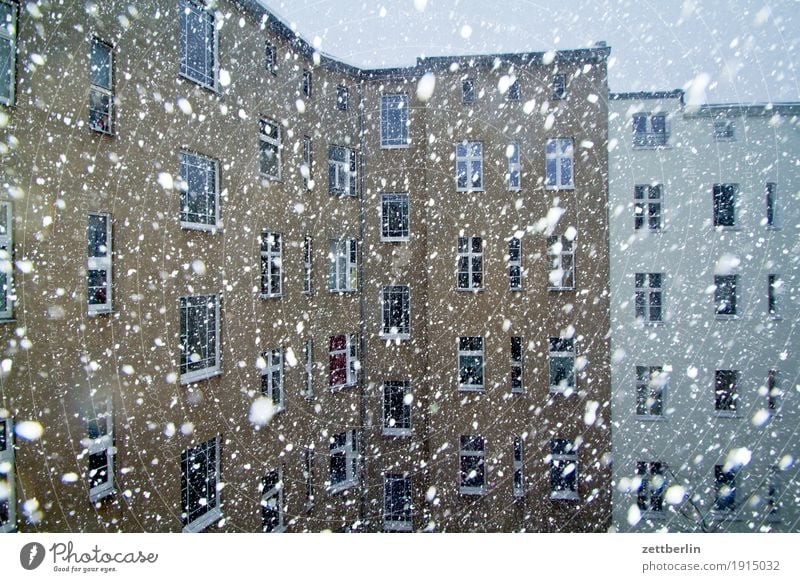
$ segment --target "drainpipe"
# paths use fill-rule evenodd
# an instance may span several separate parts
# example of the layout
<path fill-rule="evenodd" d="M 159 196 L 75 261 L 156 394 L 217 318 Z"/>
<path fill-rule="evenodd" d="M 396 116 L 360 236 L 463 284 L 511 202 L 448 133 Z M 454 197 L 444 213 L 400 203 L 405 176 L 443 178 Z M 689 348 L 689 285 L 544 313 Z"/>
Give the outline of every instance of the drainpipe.
<path fill-rule="evenodd" d="M 367 414 L 366 392 L 365 381 L 366 374 L 365 303 L 364 253 L 365 239 L 365 223 L 366 217 L 364 195 L 364 113 L 363 90 L 360 70 L 357 77 L 358 109 L 358 131 L 360 150 L 358 157 L 358 161 L 359 221 L 358 291 L 359 295 L 359 359 L 361 366 L 359 377 L 359 471 L 360 479 L 359 520 L 361 527 L 369 529 L 369 524 L 365 524 L 367 513 L 366 460 L 367 443 L 365 426 Z"/>

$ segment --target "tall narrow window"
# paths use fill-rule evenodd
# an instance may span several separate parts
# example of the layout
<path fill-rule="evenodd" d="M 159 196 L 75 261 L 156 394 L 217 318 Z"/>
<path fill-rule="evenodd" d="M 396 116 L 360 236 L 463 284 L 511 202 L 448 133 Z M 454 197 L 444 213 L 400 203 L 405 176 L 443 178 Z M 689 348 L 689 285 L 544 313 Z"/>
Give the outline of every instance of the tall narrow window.
<path fill-rule="evenodd" d="M 562 74 L 557 74 L 553 76 L 552 87 L 552 100 L 562 100 L 566 98 L 567 94 L 567 84 L 566 75 Z"/>
<path fill-rule="evenodd" d="M 1 417 L 0 422 L 0 533 L 16 531 L 16 500 L 14 454 L 14 439 L 13 420 L 8 417 Z"/>
<path fill-rule="evenodd" d="M 282 235 L 278 233 L 262 232 L 261 237 L 261 298 L 282 297 Z"/>
<path fill-rule="evenodd" d="M 396 194 L 381 194 L 381 240 L 384 242 L 404 242 L 409 240 L 410 230 L 409 197 L 407 193 L 398 193 Z"/>
<path fill-rule="evenodd" d="M 301 175 L 303 178 L 306 190 L 311 190 L 314 184 L 313 177 L 313 147 L 312 138 L 308 136 L 304 136 L 303 141 L 303 164 L 301 167 Z"/>
<path fill-rule="evenodd" d="M 637 493 L 637 505 L 641 512 L 660 513 L 664 510 L 664 495 L 666 488 L 665 465 L 660 462 L 646 462 L 637 462 L 637 475 L 639 479 L 639 485 Z"/>
<path fill-rule="evenodd" d="M 738 275 L 714 275 L 715 292 L 715 313 L 718 318 L 731 318 L 737 316 L 737 299 Z"/>
<path fill-rule="evenodd" d="M 410 382 L 406 381 L 386 381 L 383 385 L 383 435 L 400 436 L 411 434 L 411 407 L 412 397 L 410 391 Z"/>
<path fill-rule="evenodd" d="M 313 242 L 312 237 L 305 235 L 303 245 L 303 292 L 307 295 L 313 295 Z"/>
<path fill-rule="evenodd" d="M 329 337 L 329 386 L 332 388 L 338 388 L 350 386 L 354 386 L 357 381 L 357 337 L 352 334 L 343 334 Z"/>
<path fill-rule="evenodd" d="M 518 291 L 522 290 L 521 244 L 521 239 L 513 237 L 509 240 L 508 255 L 509 283 L 509 289 L 512 291 Z"/>
<path fill-rule="evenodd" d="M 783 395 L 779 381 L 779 374 L 777 370 L 771 369 L 768 373 L 766 391 L 766 407 L 769 414 L 772 415 L 776 414 L 780 411 Z"/>
<path fill-rule="evenodd" d="M 551 499 L 578 499 L 578 463 L 577 452 L 573 443 L 566 439 L 555 438 L 551 440 L 550 471 L 551 491 L 550 495 Z"/>
<path fill-rule="evenodd" d="M 483 191 L 483 146 L 482 142 L 469 142 L 465 141 L 455 145 L 456 171 L 456 190 L 462 192 Z"/>
<path fill-rule="evenodd" d="M 736 370 L 715 370 L 715 410 L 718 415 L 730 416 L 735 415 L 738 407 L 738 390 L 739 372 Z"/>
<path fill-rule="evenodd" d="M 387 531 L 412 531 L 412 513 L 411 478 L 406 474 L 385 474 L 384 479 L 384 496 L 383 529 Z"/>
<path fill-rule="evenodd" d="M 217 81 L 217 43 L 214 14 L 204 8 L 203 4 L 194 0 L 180 0 L 180 74 L 204 86 L 216 91 Z"/>
<path fill-rule="evenodd" d="M 329 241 L 328 270 L 328 287 L 330 291 L 337 292 L 347 292 L 356 291 L 357 287 L 357 274 L 358 270 L 357 259 L 357 240 L 344 238 L 342 239 L 334 239 Z"/>
<path fill-rule="evenodd" d="M 714 184 L 713 189 L 713 225 L 716 227 L 736 227 L 736 202 L 738 191 L 738 184 Z"/>
<path fill-rule="evenodd" d="M 652 185 L 636 185 L 634 188 L 634 227 L 637 231 L 641 229 L 658 230 L 662 229 L 662 210 L 663 204 L 662 189 L 662 185 L 658 184 Z"/>
<path fill-rule="evenodd" d="M 208 378 L 220 373 L 219 343 L 219 299 L 217 295 L 206 296 L 189 296 L 180 298 L 180 342 L 181 346 L 180 361 L 180 378 L 182 383 L 187 383 Z"/>
<path fill-rule="evenodd" d="M 269 350 L 262 354 L 264 362 L 264 366 L 261 370 L 261 393 L 272 401 L 275 411 L 281 411 L 285 409 L 284 394 L 284 381 L 283 350 L 279 348 Z"/>
<path fill-rule="evenodd" d="M 513 336 L 511 339 L 511 355 L 510 359 L 511 375 L 511 389 L 512 393 L 524 393 L 523 372 L 523 338 L 518 336 Z"/>
<path fill-rule="evenodd" d="M 0 200 L 0 320 L 13 318 L 13 302 L 14 298 L 13 287 L 13 224 L 12 205 L 10 201 Z"/>
<path fill-rule="evenodd" d="M 385 338 L 402 339 L 406 339 L 410 338 L 410 288 L 406 285 L 393 285 L 391 286 L 384 286 L 382 290 L 382 324 L 381 337 Z"/>
<path fill-rule="evenodd" d="M 88 218 L 87 234 L 88 244 L 88 266 L 87 270 L 88 302 L 89 313 L 97 313 L 110 312 L 112 308 L 112 236 L 110 215 L 103 213 L 89 213 Z"/>
<path fill-rule="evenodd" d="M 260 489 L 262 494 L 260 503 L 262 520 L 262 531 L 266 533 L 279 533 L 285 531 L 284 483 L 281 470 L 272 470 L 263 477 Z"/>
<path fill-rule="evenodd" d="M 87 478 L 89 489 L 89 498 L 92 503 L 114 493 L 114 446 L 112 401 L 110 397 L 99 404 L 99 410 L 93 411 L 87 423 L 87 443 L 88 461 Z"/>
<path fill-rule="evenodd" d="M 479 337 L 458 337 L 458 389 L 466 391 L 484 391 L 484 338 Z"/>
<path fill-rule="evenodd" d="M 7 0 L 0 0 L 0 104 L 14 105 L 16 78 L 16 67 L 17 47 L 16 43 L 17 29 L 17 19 L 18 3 Z"/>
<path fill-rule="evenodd" d="M 221 518 L 219 478 L 220 474 L 220 464 L 219 451 L 220 437 L 218 436 L 182 452 L 181 459 L 181 489 L 183 532 L 197 532 L 201 531 Z"/>
<path fill-rule="evenodd" d="M 766 225 L 770 228 L 775 228 L 778 226 L 777 219 L 777 184 L 773 182 L 767 182 L 765 191 L 766 201 Z"/>
<path fill-rule="evenodd" d="M 356 430 L 353 429 L 330 437 L 330 476 L 329 483 L 331 492 L 337 492 L 355 486 L 358 475 L 358 447 Z"/>
<path fill-rule="evenodd" d="M 553 138 L 546 141 L 546 174 L 545 187 L 549 190 L 574 189 L 573 164 L 573 142 L 572 138 Z"/>
<path fill-rule="evenodd" d="M 470 103 L 474 102 L 476 97 L 475 88 L 475 83 L 473 79 L 464 79 L 462 82 L 462 99 L 463 103 Z"/>
<path fill-rule="evenodd" d="M 313 446 L 306 446 L 303 451 L 303 475 L 305 486 L 305 509 L 308 511 L 313 507 L 315 499 L 314 472 L 314 461 L 315 451 Z"/>
<path fill-rule="evenodd" d="M 337 88 L 337 101 L 336 106 L 338 110 L 343 111 L 347 111 L 349 103 L 349 91 L 347 87 L 343 85 L 339 85 Z"/>
<path fill-rule="evenodd" d="M 665 396 L 666 392 L 667 376 L 663 371 L 663 368 L 659 366 L 636 366 L 636 416 L 642 419 L 663 418 Z"/>
<path fill-rule="evenodd" d="M 635 317 L 642 321 L 650 323 L 657 323 L 662 322 L 663 290 L 662 284 L 663 278 L 663 273 L 635 273 Z"/>
<path fill-rule="evenodd" d="M 731 469 L 727 469 L 722 465 L 715 465 L 714 469 L 715 487 L 715 493 L 714 510 L 719 511 L 734 511 L 736 508 L 736 477 L 735 470 Z"/>
<path fill-rule="evenodd" d="M 547 246 L 549 269 L 549 289 L 552 291 L 569 290 L 575 290 L 575 245 L 574 240 L 561 235 L 548 236 Z"/>
<path fill-rule="evenodd" d="M 268 179 L 277 180 L 281 180 L 281 130 L 278 124 L 261 118 L 259 139 L 260 145 L 260 172 L 261 176 Z"/>
<path fill-rule="evenodd" d="M 519 101 L 521 97 L 520 83 L 519 79 L 514 79 L 507 91 L 506 96 L 506 101 Z"/>
<path fill-rule="evenodd" d="M 305 384 L 304 397 L 310 399 L 314 397 L 313 382 L 313 367 L 314 369 L 313 341 L 312 337 L 305 340 L 304 349 L 305 362 L 304 364 Z"/>
<path fill-rule="evenodd" d="M 768 277 L 768 283 L 767 287 L 768 293 L 768 313 L 772 318 L 780 318 L 780 299 L 783 293 L 783 282 L 779 274 L 770 274 Z"/>
<path fill-rule="evenodd" d="M 302 95 L 310 99 L 312 96 L 312 72 L 308 70 L 304 70 L 302 78 Z"/>
<path fill-rule="evenodd" d="M 90 75 L 89 116 L 89 125 L 92 130 L 108 134 L 113 134 L 113 107 L 114 103 L 113 86 L 113 52 L 112 47 L 96 38 L 91 40 Z"/>
<path fill-rule="evenodd" d="M 200 155 L 183 151 L 180 155 L 180 165 L 181 181 L 179 186 L 180 192 L 180 223 L 183 228 L 206 230 L 215 230 L 219 223 L 219 164 L 217 160 Z"/>
<path fill-rule="evenodd" d="M 328 152 L 328 162 L 329 194 L 343 196 L 357 196 L 357 156 L 355 150 L 334 145 L 330 145 Z"/>
<path fill-rule="evenodd" d="M 476 290 L 483 288 L 483 239 L 480 237 L 462 237 L 458 237 L 457 248 L 457 289 Z"/>
<path fill-rule="evenodd" d="M 513 443 L 513 492 L 515 497 L 520 497 L 524 495 L 524 483 L 523 460 L 523 439 L 520 437 L 515 437 Z"/>
<path fill-rule="evenodd" d="M 265 69 L 273 75 L 277 75 L 277 54 L 275 46 L 269 41 L 265 41 Z"/>
<path fill-rule="evenodd" d="M 399 94 L 395 95 L 381 95 L 380 110 L 381 148 L 406 148 L 410 146 L 409 129 L 409 105 L 408 96 L 404 94 Z"/>
<path fill-rule="evenodd" d="M 459 459 L 460 463 L 460 481 L 459 492 L 463 494 L 482 495 L 485 491 L 485 442 L 483 436 L 473 435 L 460 435 Z"/>
<path fill-rule="evenodd" d="M 507 179 L 509 191 L 517 191 L 521 190 L 521 172 L 520 151 L 518 142 L 507 145 L 506 152 L 506 156 L 508 160 L 508 170 Z"/>
<path fill-rule="evenodd" d="M 573 340 L 571 338 L 549 337 L 549 361 L 550 393 L 571 393 L 576 388 L 575 373 L 575 352 Z"/>

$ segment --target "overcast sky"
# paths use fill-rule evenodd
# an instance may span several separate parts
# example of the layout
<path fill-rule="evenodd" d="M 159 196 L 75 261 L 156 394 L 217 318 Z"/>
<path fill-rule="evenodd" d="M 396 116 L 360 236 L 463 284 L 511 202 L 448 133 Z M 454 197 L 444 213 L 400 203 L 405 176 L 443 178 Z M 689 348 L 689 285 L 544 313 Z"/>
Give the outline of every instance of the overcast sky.
<path fill-rule="evenodd" d="M 800 101 L 797 52 L 800 32 L 800 2 L 793 0 L 770 2 L 707 0 L 558 0 L 260 0 L 311 42 L 317 41 L 322 51 L 352 64 L 365 67 L 382 67 L 413 64 L 418 55 L 432 56 L 584 48 L 604 39 L 611 48 L 609 87 L 614 92 L 684 88 L 694 77 L 704 74 L 710 78 L 706 92 L 706 102 Z"/>

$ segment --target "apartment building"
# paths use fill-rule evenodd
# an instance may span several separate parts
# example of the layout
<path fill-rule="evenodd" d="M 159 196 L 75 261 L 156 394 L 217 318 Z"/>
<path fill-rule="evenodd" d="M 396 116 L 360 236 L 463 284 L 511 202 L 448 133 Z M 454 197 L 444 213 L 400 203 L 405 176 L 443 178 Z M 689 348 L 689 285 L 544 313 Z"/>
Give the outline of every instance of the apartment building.
<path fill-rule="evenodd" d="M 407 69 L 361 70 L 319 53 L 255 0 L 74 3 L 56 10 L 33 10 L 13 0 L 0 0 L 1 42 L 8 59 L 0 72 L 0 177 L 0 340 L 3 350 L 0 378 L 0 527 L 5 531 L 603 531 L 611 515 L 608 308 L 607 185 L 606 47 L 553 53 L 426 59 Z"/>
<path fill-rule="evenodd" d="M 613 525 L 619 531 L 796 531 L 798 518 L 797 365 L 798 269 L 796 232 L 800 210 L 797 193 L 800 186 L 798 104 L 685 106 L 682 91 L 612 95 L 609 107 L 609 214 L 612 294 L 611 309 L 614 474 Z"/>

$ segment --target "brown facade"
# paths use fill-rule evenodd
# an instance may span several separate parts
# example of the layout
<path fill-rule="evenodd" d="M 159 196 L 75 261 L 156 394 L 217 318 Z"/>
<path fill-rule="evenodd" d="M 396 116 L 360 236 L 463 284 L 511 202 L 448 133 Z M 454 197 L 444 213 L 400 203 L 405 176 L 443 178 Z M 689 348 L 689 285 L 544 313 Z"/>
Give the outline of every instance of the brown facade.
<path fill-rule="evenodd" d="M 261 531 L 263 477 L 280 469 L 287 531 L 379 531 L 384 528 L 384 474 L 410 476 L 413 531 L 604 531 L 610 522 L 608 297 L 606 48 L 530 55 L 424 60 L 405 70 L 361 71 L 320 56 L 254 3 L 220 0 L 217 16 L 217 87 L 206 89 L 179 73 L 179 3 L 148 0 L 131 12 L 124 2 L 102 2 L 89 14 L 82 4 L 35 18 L 22 9 L 16 25 L 17 71 L 14 105 L 0 107 L 3 193 L 13 208 L 14 305 L 12 319 L 0 322 L 0 340 L 11 366 L 0 375 L 0 405 L 17 424 L 34 419 L 45 428 L 39 440 L 15 440 L 16 527 L 21 531 L 182 531 L 181 453 L 218 436 L 221 517 L 207 531 Z M 181 297 L 216 296 L 219 308 L 219 372 L 199 381 L 181 382 Z M 182 151 L 218 160 L 220 223 L 210 231 L 181 227 L 179 181 Z M 87 218 L 91 212 L 110 215 L 113 277 L 111 312 L 89 315 L 87 308 Z M 91 38 L 113 44 L 113 136 L 87 127 Z M 105 409 L 109 396 L 113 403 L 113 494 L 90 501 L 87 424 Z M 248 421 L 252 402 L 261 395 L 265 355 L 275 348 L 283 354 L 283 409 L 261 428 Z M 550 440 L 577 438 L 577 500 L 551 500 Z M 578 370 L 574 395 L 549 393 L 549 337 L 573 337 Z M 548 234 L 561 235 L 574 226 L 575 290 L 549 291 Z M 462 434 L 485 438 L 485 490 L 482 495 L 459 494 L 459 444 Z M 382 334 L 383 286 L 407 286 L 410 297 L 410 338 L 389 340 Z M 574 188 L 553 191 L 545 188 L 546 142 L 553 138 L 572 138 Z M 408 96 L 408 147 L 381 148 L 381 99 L 383 95 Z M 329 291 L 329 240 L 357 239 L 357 273 L 350 292 Z M 484 391 L 459 391 L 458 342 L 460 336 L 484 338 Z M 456 258 L 458 236 L 483 238 L 482 290 L 457 290 Z M 332 438 L 355 429 L 359 453 L 351 487 L 330 491 Z M 455 144 L 466 140 L 483 144 L 482 191 L 456 192 Z M 404 243 L 381 240 L 382 194 L 408 193 L 410 234 Z M 331 337 L 352 334 L 357 356 L 353 385 L 331 390 Z M 410 431 L 385 430 L 384 384 L 403 381 L 409 385 Z M 281 234 L 281 287 L 276 296 L 262 297 L 261 234 Z M 329 147 L 350 149 L 357 177 L 352 196 L 329 193 Z M 267 179 L 260 174 L 260 120 L 280 126 L 280 179 Z M 510 337 L 524 338 L 523 394 L 511 394 Z M 508 240 L 521 232 L 522 291 L 509 291 Z M 513 495 L 513 440 L 524 435 L 524 495 Z M 507 146 L 514 142 L 521 153 L 521 190 L 509 192 Z M 513 66 L 522 98 L 508 102 L 497 86 Z M 313 398 L 305 395 L 305 341 L 313 340 Z M 426 71 L 436 74 L 436 88 L 427 104 L 417 97 L 418 81 Z M 304 237 L 312 238 L 312 293 L 304 292 Z M 307 501 L 304 450 L 313 449 L 313 504 Z M 558 72 L 568 79 L 566 100 L 551 101 L 552 78 Z M 536 227 L 555 205 L 565 211 L 551 229 Z M 461 103 L 464 76 L 475 81 L 475 102 Z M 302 172 L 307 137 L 313 152 L 309 185 Z M 274 74 L 265 68 L 265 42 L 276 50 Z M 303 94 L 304 70 L 311 73 L 310 97 Z M 340 86 L 348 89 L 347 109 L 342 111 Z"/>

